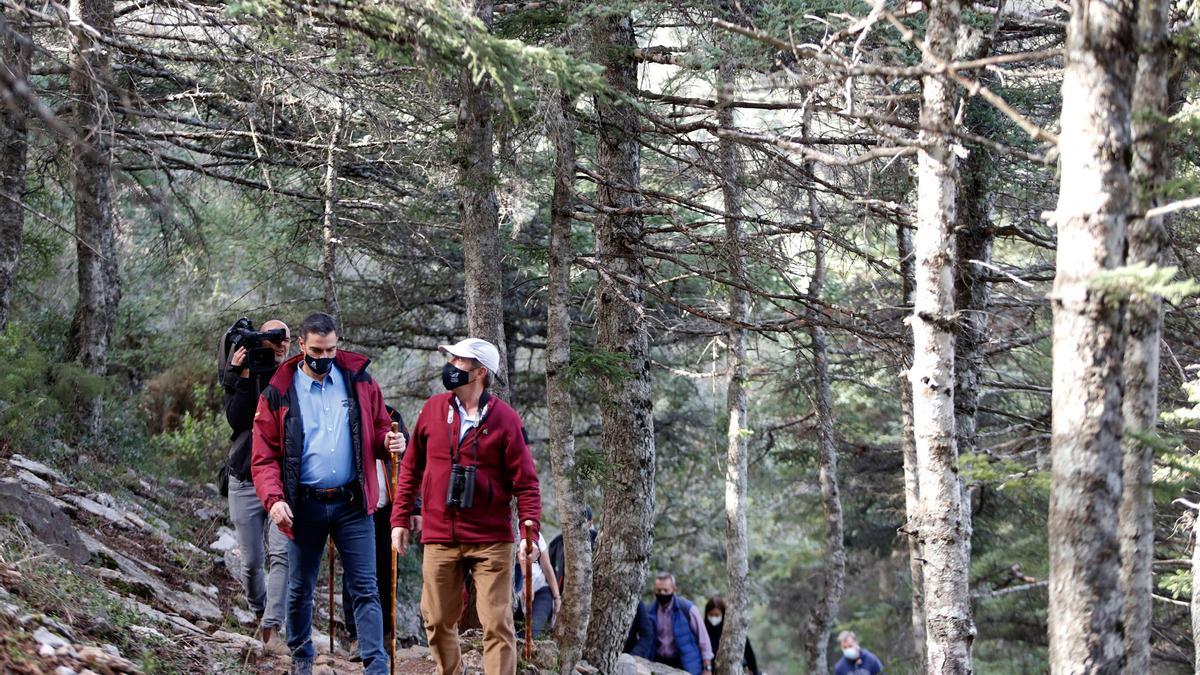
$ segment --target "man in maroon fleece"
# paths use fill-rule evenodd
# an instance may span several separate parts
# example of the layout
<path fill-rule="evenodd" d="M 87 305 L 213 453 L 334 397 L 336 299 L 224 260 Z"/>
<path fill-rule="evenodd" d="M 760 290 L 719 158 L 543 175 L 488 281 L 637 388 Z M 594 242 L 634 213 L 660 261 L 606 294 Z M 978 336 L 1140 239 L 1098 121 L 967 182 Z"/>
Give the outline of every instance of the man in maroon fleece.
<path fill-rule="evenodd" d="M 401 463 L 400 480 L 392 515 L 393 548 L 403 555 L 409 542 L 411 508 L 418 494 L 422 499 L 423 584 L 421 606 L 430 646 L 439 674 L 458 675 L 462 668 L 457 626 L 461 613 L 465 572 L 470 571 L 477 589 L 477 609 L 484 631 L 484 666 L 486 675 L 514 675 L 517 661 L 512 607 L 514 534 L 510 507 L 515 497 L 520 521 L 532 521 L 535 540 L 540 526 L 541 503 L 539 483 L 521 419 L 511 407 L 488 392 L 488 386 L 499 369 L 499 351 L 488 341 L 472 338 L 438 348 L 450 358 L 441 375 L 446 391 L 427 400 L 412 429 L 411 444 Z M 526 554 L 537 559 L 537 548 Z M 452 474 L 463 477 L 452 482 Z"/>

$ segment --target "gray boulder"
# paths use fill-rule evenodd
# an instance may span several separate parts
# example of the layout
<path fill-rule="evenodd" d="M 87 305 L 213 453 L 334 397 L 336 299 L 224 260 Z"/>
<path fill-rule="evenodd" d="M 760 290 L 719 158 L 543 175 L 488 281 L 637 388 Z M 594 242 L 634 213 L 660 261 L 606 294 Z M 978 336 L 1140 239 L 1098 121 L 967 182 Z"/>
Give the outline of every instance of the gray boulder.
<path fill-rule="evenodd" d="M 90 557 L 89 551 L 73 526 L 69 517 L 59 508 L 46 499 L 29 491 L 19 481 L 8 479 L 0 480 L 0 515 L 9 515 L 26 523 L 33 534 L 56 553 L 66 559 L 77 564 L 86 563 Z"/>

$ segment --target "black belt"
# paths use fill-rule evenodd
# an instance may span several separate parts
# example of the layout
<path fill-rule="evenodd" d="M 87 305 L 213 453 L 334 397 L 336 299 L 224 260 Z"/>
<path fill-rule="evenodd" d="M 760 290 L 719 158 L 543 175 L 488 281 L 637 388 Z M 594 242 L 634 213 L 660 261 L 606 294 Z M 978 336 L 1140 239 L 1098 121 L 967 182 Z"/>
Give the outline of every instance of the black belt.
<path fill-rule="evenodd" d="M 358 487 L 356 483 L 350 483 L 339 487 L 331 488 L 316 488 L 305 485 L 300 485 L 300 497 L 305 500 L 311 500 L 321 502 L 348 502 L 352 503 L 357 499 Z"/>

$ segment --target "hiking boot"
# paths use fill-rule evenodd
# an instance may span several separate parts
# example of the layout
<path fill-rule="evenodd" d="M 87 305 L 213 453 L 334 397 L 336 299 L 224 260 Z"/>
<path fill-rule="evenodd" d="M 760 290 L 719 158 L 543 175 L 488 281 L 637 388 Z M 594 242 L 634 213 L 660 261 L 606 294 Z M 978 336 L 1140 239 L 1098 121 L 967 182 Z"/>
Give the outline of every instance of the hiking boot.
<path fill-rule="evenodd" d="M 313 660 L 298 659 L 292 658 L 290 675 L 313 675 L 313 670 L 314 664 Z"/>

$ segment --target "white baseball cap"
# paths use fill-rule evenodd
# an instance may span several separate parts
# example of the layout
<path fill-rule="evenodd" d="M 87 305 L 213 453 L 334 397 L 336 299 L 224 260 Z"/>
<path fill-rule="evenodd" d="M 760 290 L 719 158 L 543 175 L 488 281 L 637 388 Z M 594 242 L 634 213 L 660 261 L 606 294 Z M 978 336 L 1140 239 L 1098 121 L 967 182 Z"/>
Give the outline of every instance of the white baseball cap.
<path fill-rule="evenodd" d="M 457 357 L 474 359 L 487 368 L 491 376 L 499 378 L 500 374 L 500 356 L 497 347 L 488 341 L 477 338 L 468 338 L 451 345 L 439 345 L 439 351 Z"/>

